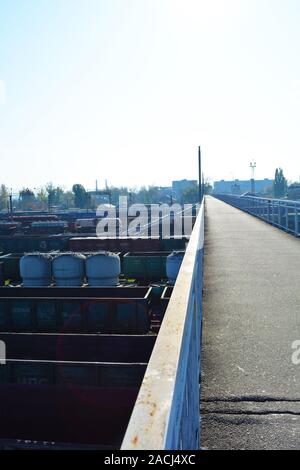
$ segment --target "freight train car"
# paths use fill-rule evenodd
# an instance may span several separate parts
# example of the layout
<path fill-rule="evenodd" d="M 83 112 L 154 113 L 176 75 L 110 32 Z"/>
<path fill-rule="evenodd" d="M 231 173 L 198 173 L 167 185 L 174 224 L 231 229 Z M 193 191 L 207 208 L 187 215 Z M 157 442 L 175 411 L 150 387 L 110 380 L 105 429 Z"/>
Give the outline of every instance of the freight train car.
<path fill-rule="evenodd" d="M 25 288 L 21 287 L 9 288 L 0 288 L 0 331 L 25 332 L 70 332 L 93 333 L 145 334 L 149 332 L 151 320 L 150 313 L 150 302 L 151 288 L 145 287 L 77 288 L 67 287 Z"/>
<path fill-rule="evenodd" d="M 134 254 L 128 255 L 129 265 L 126 272 L 145 282 L 147 287 L 126 286 L 108 287 L 0 287 L 0 340 L 6 344 L 6 365 L 0 367 L 0 412 L 1 418 L 0 449 L 116 449 L 120 448 L 157 335 L 172 288 L 165 289 L 163 284 L 151 285 L 152 280 L 165 276 L 165 261 L 170 251 L 185 248 L 186 239 L 101 239 L 94 237 L 46 236 L 0 237 L 0 251 L 20 254 L 16 256 L 7 256 L 4 260 L 13 273 L 22 253 L 35 251 L 46 252 L 53 250 L 87 253 L 101 250 Z M 140 264 L 146 271 L 141 278 Z M 143 252 L 149 252 L 153 254 L 143 256 Z M 136 261 L 134 267 L 129 263 Z"/>
<path fill-rule="evenodd" d="M 39 251 L 43 252 L 47 252 L 55 250 L 63 251 L 67 251 L 69 246 L 69 240 L 70 236 L 51 235 L 49 236 L 31 236 L 18 235 L 10 237 L 4 236 L 0 236 L 0 252 L 3 252 L 4 254 L 11 253 L 21 253 Z"/>
<path fill-rule="evenodd" d="M 0 367 L 0 412 L 1 418 L 0 449 L 119 449 L 121 445 L 157 335 L 150 331 L 148 317 L 152 307 L 152 288 L 126 288 L 122 287 L 108 288 L 31 288 L 0 288 L 0 340 L 6 344 L 6 364 Z"/>

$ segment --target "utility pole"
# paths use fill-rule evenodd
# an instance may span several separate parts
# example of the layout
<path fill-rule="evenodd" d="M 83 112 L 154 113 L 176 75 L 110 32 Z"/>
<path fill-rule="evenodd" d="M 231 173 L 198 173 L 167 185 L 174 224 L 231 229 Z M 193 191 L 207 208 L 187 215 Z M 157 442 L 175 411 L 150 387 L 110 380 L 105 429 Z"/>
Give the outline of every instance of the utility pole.
<path fill-rule="evenodd" d="M 203 202 L 202 201 L 203 196 L 202 181 L 202 174 L 201 163 L 202 165 L 201 158 L 201 148 L 199 145 L 198 150 L 198 175 L 199 193 L 199 203 Z"/>
<path fill-rule="evenodd" d="M 9 195 L 9 210 L 11 218 L 12 218 L 13 214 L 13 209 L 12 194 L 12 189 Z"/>
<path fill-rule="evenodd" d="M 253 159 L 250 163 L 251 173 L 251 194 L 254 195 L 255 195 L 255 175 L 256 163 Z"/>

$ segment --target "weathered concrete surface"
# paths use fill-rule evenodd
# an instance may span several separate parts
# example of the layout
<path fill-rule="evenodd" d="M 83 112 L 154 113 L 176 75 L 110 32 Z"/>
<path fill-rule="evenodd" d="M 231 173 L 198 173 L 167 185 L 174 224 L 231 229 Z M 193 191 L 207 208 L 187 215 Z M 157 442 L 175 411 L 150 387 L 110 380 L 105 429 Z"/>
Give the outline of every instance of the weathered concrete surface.
<path fill-rule="evenodd" d="M 223 449 L 300 448 L 300 366 L 292 363 L 292 343 L 300 338 L 300 240 L 228 205 L 213 198 L 206 198 L 206 225 L 202 355 L 202 425 L 201 444 L 203 448 Z"/>

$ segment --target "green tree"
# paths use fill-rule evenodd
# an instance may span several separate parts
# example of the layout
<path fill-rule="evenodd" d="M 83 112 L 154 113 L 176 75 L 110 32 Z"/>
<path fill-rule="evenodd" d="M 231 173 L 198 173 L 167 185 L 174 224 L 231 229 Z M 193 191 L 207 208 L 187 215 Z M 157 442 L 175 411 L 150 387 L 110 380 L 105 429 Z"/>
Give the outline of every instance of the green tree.
<path fill-rule="evenodd" d="M 8 200 L 9 194 L 8 189 L 3 183 L 0 188 L 0 210 L 7 209 L 8 204 Z"/>
<path fill-rule="evenodd" d="M 111 201 L 113 205 L 117 205 L 119 201 L 119 197 L 122 196 L 128 196 L 129 191 L 127 187 L 119 187 L 111 186 L 106 189 L 111 192 Z"/>
<path fill-rule="evenodd" d="M 160 202 L 160 190 L 157 186 L 151 185 L 147 187 L 146 186 L 142 186 L 135 194 L 135 198 L 136 202 L 144 204 L 156 204 Z"/>
<path fill-rule="evenodd" d="M 23 188 L 19 193 L 19 199 L 21 208 L 25 210 L 29 210 L 33 208 L 34 206 L 35 201 L 35 197 L 34 193 L 31 189 L 27 188 Z"/>
<path fill-rule="evenodd" d="M 47 204 L 48 197 L 46 189 L 42 187 L 42 188 L 39 189 L 36 198 L 37 196 L 37 200 L 40 204 L 41 208 L 45 209 L 44 208 L 48 205 Z"/>
<path fill-rule="evenodd" d="M 183 193 L 183 202 L 186 203 L 190 203 L 195 204 L 199 202 L 199 184 L 195 184 L 186 189 Z M 206 179 L 203 186 L 203 194 L 206 195 L 211 194 L 213 188 L 209 180 L 207 179 Z"/>
<path fill-rule="evenodd" d="M 33 198 L 34 196 L 34 192 L 28 188 L 23 188 L 20 192 L 19 194 L 21 198 Z"/>
<path fill-rule="evenodd" d="M 74 184 L 72 188 L 72 190 L 74 194 L 74 199 L 75 207 L 80 208 L 86 208 L 88 200 L 87 199 L 87 193 L 84 187 L 80 184 Z"/>
<path fill-rule="evenodd" d="M 199 188 L 198 184 L 194 184 L 194 185 L 187 188 L 183 191 L 182 196 L 183 203 L 188 204 L 195 204 L 199 202 Z"/>
<path fill-rule="evenodd" d="M 65 191 L 62 195 L 60 199 L 61 205 L 63 209 L 68 209 L 74 207 L 74 193 L 71 191 Z"/>
<path fill-rule="evenodd" d="M 48 183 L 47 182 L 46 188 L 45 188 L 48 195 L 47 198 L 50 203 L 51 206 L 58 206 L 61 204 L 64 193 L 64 192 L 63 188 L 59 186 L 54 186 L 52 182 Z"/>
<path fill-rule="evenodd" d="M 284 176 L 282 168 L 276 168 L 275 174 L 274 187 L 274 197 L 277 198 L 282 198 L 286 196 L 287 190 L 287 181 L 285 177 Z"/>
<path fill-rule="evenodd" d="M 205 181 L 203 190 L 205 195 L 208 195 L 212 193 L 213 189 L 213 187 L 209 180 L 210 179 L 206 179 Z"/>

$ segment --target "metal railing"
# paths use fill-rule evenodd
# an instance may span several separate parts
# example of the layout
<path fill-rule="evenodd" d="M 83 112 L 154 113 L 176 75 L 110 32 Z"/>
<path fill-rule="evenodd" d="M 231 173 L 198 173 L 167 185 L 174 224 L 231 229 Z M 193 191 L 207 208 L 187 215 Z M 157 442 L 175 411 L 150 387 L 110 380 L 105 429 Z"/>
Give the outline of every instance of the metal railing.
<path fill-rule="evenodd" d="M 121 450 L 190 450 L 199 449 L 200 411 L 200 394 L 199 385 L 201 340 L 202 300 L 203 246 L 204 242 L 204 209 L 202 203 L 173 292 L 148 365 L 145 375 L 126 433 Z"/>
<path fill-rule="evenodd" d="M 300 218 L 300 201 L 296 201 L 264 198 L 252 196 L 241 196 L 226 194 L 214 194 L 213 196 L 218 199 L 233 206 L 259 218 L 275 226 L 293 234 L 296 236 L 300 236 L 300 226 L 299 222 Z"/>

